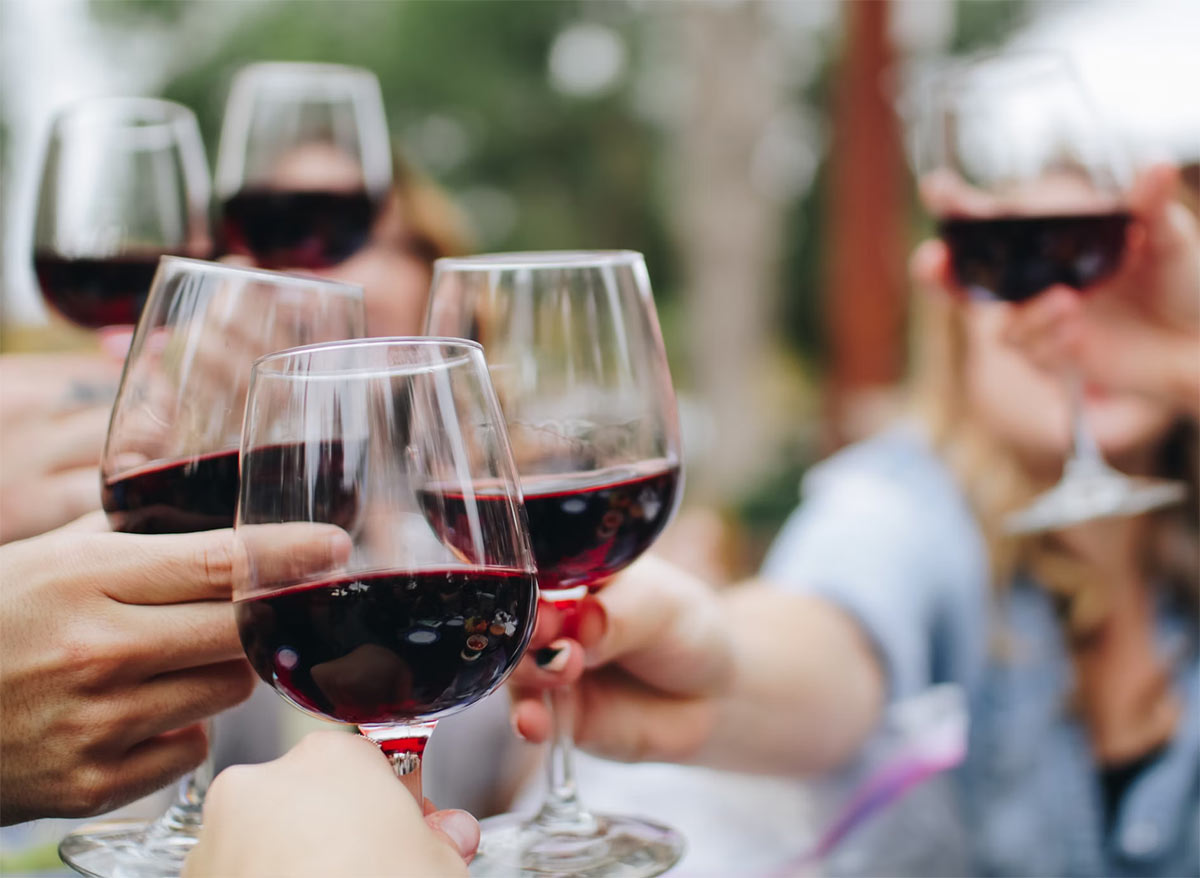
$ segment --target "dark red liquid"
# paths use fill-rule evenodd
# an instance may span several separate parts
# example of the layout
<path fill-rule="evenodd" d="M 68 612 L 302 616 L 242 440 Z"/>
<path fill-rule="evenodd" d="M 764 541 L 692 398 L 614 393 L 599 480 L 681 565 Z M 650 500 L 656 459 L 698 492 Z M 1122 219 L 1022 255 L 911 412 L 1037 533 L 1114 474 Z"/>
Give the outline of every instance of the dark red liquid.
<path fill-rule="evenodd" d="M 34 266 L 40 288 L 48 304 L 73 323 L 90 328 L 136 323 L 147 297 L 161 254 L 157 252 L 132 254 L 103 259 L 85 258 L 66 258 L 51 252 L 39 251 L 34 254 Z"/>
<path fill-rule="evenodd" d="M 154 534 L 194 532 L 233 526 L 238 494 L 238 454 L 236 449 L 169 463 L 154 465 L 129 472 L 102 485 L 102 503 L 114 531 Z"/>
<path fill-rule="evenodd" d="M 233 527 L 239 493 L 239 463 L 237 450 L 228 450 L 172 462 L 152 465 L 122 474 L 102 485 L 102 503 L 114 530 L 138 533 L 181 533 Z M 266 446 L 250 452 L 247 474 L 256 497 L 254 509 L 258 519 L 247 523 L 294 521 L 330 522 L 349 529 L 358 514 L 357 489 L 345 483 L 341 442 L 305 445 Z M 321 499 L 297 508 L 285 508 L 285 497 L 295 496 L 283 491 L 280 486 L 297 478 L 298 460 L 312 461 L 315 486 L 311 495 Z M 280 498 L 270 503 L 266 498 Z"/>
<path fill-rule="evenodd" d="M 367 244 L 378 204 L 365 192 L 286 191 L 263 189 L 245 189 L 225 201 L 222 210 L 222 235 L 226 252 L 250 256 L 260 265 L 269 268 L 323 268 L 340 263 Z"/>
<path fill-rule="evenodd" d="M 952 266 L 958 284 L 970 293 L 1016 303 L 1026 301 L 1054 285 L 1063 284 L 1081 291 L 1113 273 L 1119 266 L 1124 249 L 1130 214 L 1120 213 L 1027 217 L 1015 216 L 982 219 L 950 218 L 940 222 L 939 233 L 950 249 Z"/>
<path fill-rule="evenodd" d="M 628 470 L 623 476 L 605 473 L 536 477 L 523 481 L 523 492 L 540 587 L 544 590 L 568 589 L 583 586 L 596 590 L 611 576 L 638 558 L 656 539 L 669 520 L 676 504 L 680 470 L 676 464 L 647 471 Z M 429 520 L 443 540 L 469 557 L 473 552 L 462 493 L 426 491 L 422 497 Z M 480 517 L 486 517 L 491 497 L 479 496 Z"/>
<path fill-rule="evenodd" d="M 535 576 L 529 573 L 500 567 L 409 572 L 388 571 L 344 577 L 235 602 L 237 625 L 247 656 L 260 677 L 301 708 L 324 717 L 347 723 L 390 723 L 429 719 L 467 706 L 494 690 L 517 662 L 531 634 L 536 600 Z"/>

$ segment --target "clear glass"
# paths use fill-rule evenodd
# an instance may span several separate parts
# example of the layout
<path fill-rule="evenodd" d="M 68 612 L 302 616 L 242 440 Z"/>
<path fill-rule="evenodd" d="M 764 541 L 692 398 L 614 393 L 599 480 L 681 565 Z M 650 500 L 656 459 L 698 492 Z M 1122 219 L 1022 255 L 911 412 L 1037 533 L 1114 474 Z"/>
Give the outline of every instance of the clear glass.
<path fill-rule="evenodd" d="M 207 257 L 211 251 L 208 221 L 210 187 L 208 168 L 196 119 L 188 108 L 166 101 L 143 98 L 104 98 L 75 103 L 58 114 L 53 123 L 42 167 L 34 236 L 34 264 L 44 299 L 51 308 L 79 326 L 96 329 L 136 323 L 161 254 Z"/>
<path fill-rule="evenodd" d="M 536 576 L 519 486 L 501 415 L 479 345 L 460 340 L 396 338 L 298 348 L 261 359 L 253 370 L 242 443 L 242 481 L 237 526 L 246 564 L 235 578 L 234 597 L 239 630 L 249 660 L 261 677 L 298 709 L 325 719 L 354 724 L 388 756 L 398 776 L 421 802 L 421 755 L 438 718 L 460 711 L 494 691 L 515 667 L 529 642 L 537 609 Z M 315 538 L 342 530 L 348 537 L 345 553 L 309 563 L 274 549 L 273 535 L 297 527 L 312 527 Z M 454 540 L 440 538 L 452 527 Z"/>
<path fill-rule="evenodd" d="M 644 259 L 638 252 L 619 251 L 512 253 L 436 261 L 426 327 L 431 334 L 467 337 L 482 342 L 505 416 L 521 481 L 542 596 L 566 611 L 569 632 L 576 603 L 645 551 L 671 519 L 682 493 L 681 454 L 676 403 Z M 505 815 L 484 820 L 482 844 L 471 868 L 474 875 L 650 876 L 668 869 L 682 855 L 683 838 L 671 828 L 643 818 L 593 813 L 583 806 L 577 794 L 573 768 L 571 693 L 565 689 L 547 694 L 555 720 L 548 763 L 549 795 L 536 815 Z"/>
<path fill-rule="evenodd" d="M 373 222 L 392 183 L 391 149 L 379 81 L 366 69 L 331 64 L 257 63 L 242 69 L 235 78 L 227 102 L 216 163 L 215 182 L 221 209 L 221 234 L 223 251 L 244 256 L 265 267 L 321 269 L 344 261 L 368 243 Z"/>
<path fill-rule="evenodd" d="M 102 501 L 113 530 L 144 533 L 177 533 L 229 527 L 234 524 L 238 487 L 238 453 L 251 366 L 262 355 L 294 345 L 364 336 L 365 316 L 362 290 L 354 285 L 174 257 L 163 257 L 132 341 L 113 411 L 101 466 Z M 85 874 L 139 876 L 177 875 L 201 825 L 203 798 L 213 772 L 209 761 L 180 781 L 175 801 L 159 819 L 150 823 L 122 821 L 83 828 L 67 837 L 59 848 L 65 862 Z"/>
<path fill-rule="evenodd" d="M 922 153 L 922 194 L 928 208 L 937 216 L 959 287 L 974 298 L 1022 303 L 1054 285 L 1065 285 L 1083 294 L 1119 270 L 1132 218 L 1125 203 L 1130 174 L 1124 157 L 1088 99 L 1067 60 L 1052 53 L 1032 52 L 987 56 L 961 66 L 937 84 Z M 1073 371 L 1065 377 L 1070 413 L 1070 451 L 1059 483 L 1008 518 L 1007 527 L 1012 534 L 1041 532 L 1106 517 L 1134 515 L 1183 500 L 1183 484 L 1122 474 L 1106 464 L 1087 423 L 1081 379 Z"/>

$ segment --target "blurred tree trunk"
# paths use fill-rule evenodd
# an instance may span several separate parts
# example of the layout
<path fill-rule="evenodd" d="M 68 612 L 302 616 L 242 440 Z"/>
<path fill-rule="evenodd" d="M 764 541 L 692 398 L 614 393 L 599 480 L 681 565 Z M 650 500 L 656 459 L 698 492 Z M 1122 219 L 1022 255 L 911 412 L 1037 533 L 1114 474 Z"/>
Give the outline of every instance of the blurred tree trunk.
<path fill-rule="evenodd" d="M 888 33 L 888 1 L 843 3 L 844 27 L 843 57 L 837 71 L 827 220 L 830 236 L 830 267 L 826 309 L 832 359 L 832 379 L 827 400 L 829 441 L 836 446 L 871 432 L 889 413 L 903 361 L 906 286 L 903 259 L 905 208 L 903 161 L 898 121 L 885 88 L 885 77 L 894 61 Z"/>
<path fill-rule="evenodd" d="M 776 47 L 760 1 L 736 3 L 689 2 L 671 6 L 672 19 L 682 29 L 682 67 L 689 84 L 688 97 L 673 132 L 671 175 L 675 186 L 672 225 L 681 257 L 686 326 L 693 388 L 711 421 L 711 432 L 698 465 L 689 469 L 688 498 L 702 502 L 726 502 L 743 495 L 773 462 L 772 423 L 764 398 L 768 355 L 775 342 L 772 319 L 781 250 L 782 203 L 755 189 L 752 177 L 753 155 L 770 119 L 785 102 L 782 86 L 771 74 L 771 59 Z"/>

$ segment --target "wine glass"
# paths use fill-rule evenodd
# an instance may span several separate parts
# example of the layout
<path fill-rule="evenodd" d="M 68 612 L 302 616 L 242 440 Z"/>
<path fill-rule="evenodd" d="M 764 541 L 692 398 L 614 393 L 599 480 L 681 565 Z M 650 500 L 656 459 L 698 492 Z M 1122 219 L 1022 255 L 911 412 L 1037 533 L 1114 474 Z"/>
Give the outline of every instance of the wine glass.
<path fill-rule="evenodd" d="M 193 113 L 179 104 L 150 98 L 99 98 L 73 104 L 59 113 L 53 123 L 43 163 L 35 224 L 33 261 L 39 285 L 46 303 L 73 323 L 94 329 L 135 323 L 144 304 L 161 254 L 207 257 L 211 249 L 208 221 L 210 182 L 199 129 Z"/>
<path fill-rule="evenodd" d="M 330 64 L 288 63 L 256 63 L 241 70 L 235 78 L 227 102 L 216 163 L 215 182 L 221 205 L 221 235 L 226 252 L 250 257 L 264 267 L 320 269 L 342 262 L 368 243 L 373 222 L 392 183 L 391 151 L 379 81 L 366 69 Z"/>
<path fill-rule="evenodd" d="M 1032 52 L 990 56 L 967 63 L 937 85 L 921 192 L 939 222 L 939 234 L 948 246 L 955 283 L 967 294 L 978 299 L 1023 303 L 1055 285 L 1064 285 L 1082 294 L 1113 275 L 1121 265 L 1133 219 L 1125 202 L 1129 176 L 1125 162 L 1066 60 L 1054 53 Z M 1107 465 L 1087 424 L 1081 376 L 1073 369 L 1067 376 L 1072 444 L 1060 482 L 1007 519 L 1007 530 L 1018 534 L 1052 530 L 1099 518 L 1134 515 L 1182 500 L 1183 484 L 1124 475 Z"/>
<path fill-rule="evenodd" d="M 673 389 L 643 256 L 632 251 L 511 253 L 436 261 L 426 325 L 429 334 L 466 336 L 482 343 L 506 419 L 523 491 L 542 596 L 571 615 L 579 601 L 645 552 L 672 518 L 682 491 L 679 426 Z M 655 875 L 670 867 L 682 854 L 683 838 L 671 828 L 642 818 L 591 813 L 579 801 L 574 782 L 571 693 L 562 688 L 547 695 L 556 720 L 549 758 L 549 792 L 537 815 L 504 815 L 483 821 L 483 839 L 471 872 L 477 875 Z M 450 545 L 462 544 L 463 511 L 448 497 L 438 529 Z"/>
<path fill-rule="evenodd" d="M 135 331 L 115 403 L 101 465 L 102 503 L 114 531 L 142 533 L 179 533 L 233 527 L 238 493 L 238 451 L 251 364 L 262 354 L 309 342 L 362 337 L 365 317 L 362 289 L 354 285 L 181 258 L 164 257 L 154 278 L 149 298 Z M 203 798 L 212 774 L 211 760 L 180 781 L 176 798 L 163 816 L 150 823 L 117 821 L 85 827 L 63 840 L 59 852 L 67 863 L 85 874 L 135 876 L 177 875 L 201 827 Z"/>
<path fill-rule="evenodd" d="M 517 664 L 531 636 L 536 609 L 537 583 L 518 481 L 500 412 L 479 345 L 455 339 L 388 338 L 303 347 L 267 356 L 254 365 L 242 443 L 242 483 L 237 525 L 247 564 L 233 586 L 237 623 L 246 654 L 258 674 L 301 711 L 355 726 L 386 753 L 399 777 L 421 803 L 421 756 L 438 719 L 462 710 L 495 690 Z M 346 550 L 329 569 L 309 569 L 277 556 L 272 537 L 280 527 L 309 526 L 345 537 Z M 429 510 L 438 508 L 451 495 L 461 511 L 461 550 L 442 542 L 430 527 Z"/>

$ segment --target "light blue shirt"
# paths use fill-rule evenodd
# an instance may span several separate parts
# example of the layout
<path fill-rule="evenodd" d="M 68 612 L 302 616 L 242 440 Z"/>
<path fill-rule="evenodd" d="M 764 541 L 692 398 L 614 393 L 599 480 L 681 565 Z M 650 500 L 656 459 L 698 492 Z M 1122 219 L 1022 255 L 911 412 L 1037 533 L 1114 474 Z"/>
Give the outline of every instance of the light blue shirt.
<path fill-rule="evenodd" d="M 1158 645 L 1169 662 L 1184 711 L 1177 733 L 1162 756 L 1135 779 L 1120 803 L 1111 833 L 1105 835 L 1100 784 L 1086 730 L 1069 711 L 1072 665 L 1050 598 L 1032 582 L 1018 577 L 1001 603 L 992 595 L 985 542 L 952 475 L 915 429 L 895 430 L 845 450 L 814 469 L 804 481 L 804 504 L 790 517 L 764 563 L 763 575 L 781 587 L 825 596 L 858 620 L 877 650 L 887 674 L 892 698 L 903 698 L 936 683 L 958 683 L 966 689 L 971 707 L 971 731 L 967 756 L 954 785 L 976 875 L 1051 876 L 1200 876 L 1200 705 L 1197 619 L 1180 609 L 1160 608 Z M 1001 660 L 989 655 L 989 634 L 999 624 L 1012 641 L 1011 655 Z"/>

